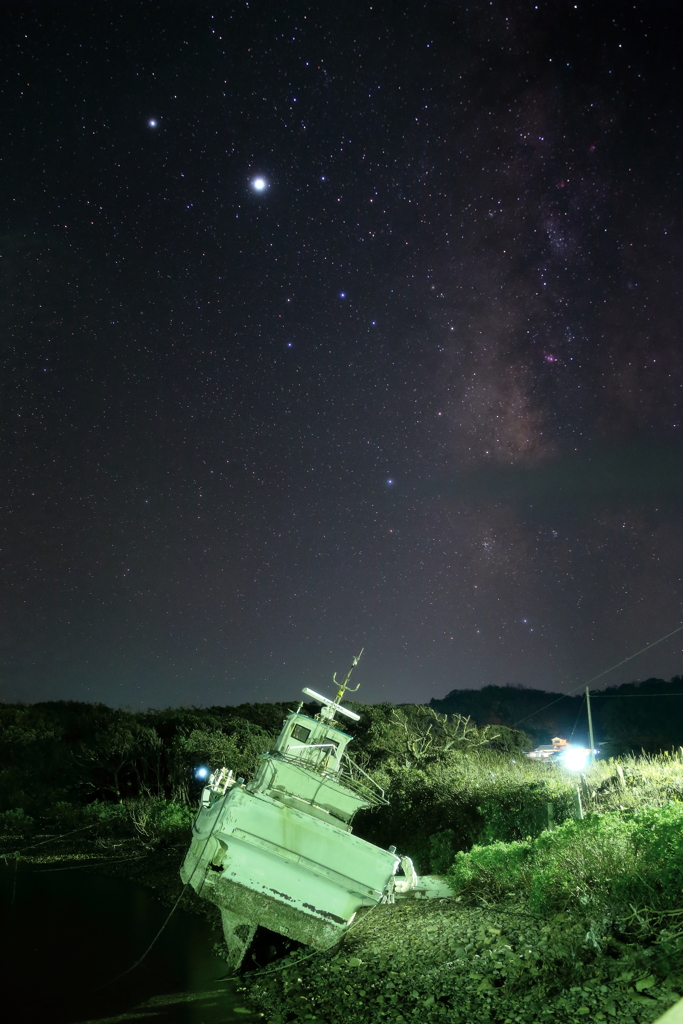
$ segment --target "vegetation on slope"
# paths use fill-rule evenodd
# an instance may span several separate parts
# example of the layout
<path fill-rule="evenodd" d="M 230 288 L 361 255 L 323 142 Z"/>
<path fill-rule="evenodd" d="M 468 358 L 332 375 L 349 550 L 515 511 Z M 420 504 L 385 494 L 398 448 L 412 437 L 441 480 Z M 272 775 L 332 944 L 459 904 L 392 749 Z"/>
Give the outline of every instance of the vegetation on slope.
<path fill-rule="evenodd" d="M 272 971 L 247 977 L 248 989 L 273 1022 L 312 1020 L 328 1024 L 356 1021 L 495 1021 L 503 1024 L 560 1015 L 564 1024 L 589 1018 L 626 1024 L 654 1020 L 681 990 L 683 954 L 683 761 L 672 752 L 599 761 L 581 776 L 523 757 L 528 737 L 501 724 L 477 726 L 465 715 L 442 715 L 432 707 L 356 706 L 363 718 L 355 729 L 354 756 L 387 792 L 389 806 L 356 817 L 355 834 L 413 857 L 420 873 L 447 873 L 454 891 L 450 902 L 379 907 L 357 921 L 341 949 L 301 959 L 300 952 Z M 66 702 L 31 706 L 0 706 L 0 854 L 19 852 L 28 859 L 68 859 L 135 876 L 173 900 L 180 890 L 178 873 L 201 783 L 194 778 L 195 767 L 227 765 L 248 778 L 274 738 L 290 705 L 243 705 L 238 708 L 182 709 L 142 714 Z M 586 818 L 577 821 L 577 790 Z"/>
<path fill-rule="evenodd" d="M 568 818 L 557 827 L 505 843 L 495 836 L 495 822 L 509 829 L 515 818 L 508 804 L 490 824 L 490 840 L 453 855 L 446 844 L 439 848 L 453 891 L 452 900 L 421 903 L 406 901 L 373 909 L 349 933 L 341 949 L 303 960 L 295 953 L 276 971 L 247 976 L 248 987 L 273 1024 L 309 1020 L 337 1024 L 362 1019 L 372 1022 L 473 1022 L 511 1024 L 560 1016 L 564 1024 L 578 1024 L 586 1019 L 626 1024 L 655 1021 L 683 992 L 683 761 L 666 755 L 599 764 L 586 773 L 582 788 L 588 813 L 583 820 Z M 465 790 L 488 786 L 489 760 L 478 755 L 471 764 Z M 576 778 L 551 769 L 556 790 L 576 788 Z M 527 807 L 536 806 L 533 787 Z M 524 808 L 523 787 L 517 797 Z"/>

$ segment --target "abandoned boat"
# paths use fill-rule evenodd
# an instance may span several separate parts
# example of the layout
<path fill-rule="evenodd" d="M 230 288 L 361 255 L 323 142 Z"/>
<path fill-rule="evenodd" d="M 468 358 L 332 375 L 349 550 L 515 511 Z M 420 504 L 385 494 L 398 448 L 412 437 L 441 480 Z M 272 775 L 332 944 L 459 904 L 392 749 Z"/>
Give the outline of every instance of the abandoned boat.
<path fill-rule="evenodd" d="M 398 856 L 392 846 L 387 851 L 353 835 L 351 821 L 358 810 L 388 804 L 383 791 L 353 760 L 346 749 L 353 738 L 340 727 L 336 716 L 359 722 L 360 716 L 340 704 L 360 655 L 357 656 L 333 701 L 305 687 L 302 692 L 322 707 L 313 718 L 301 712 L 302 704 L 288 714 L 274 748 L 262 756 L 258 772 L 249 783 L 224 767 L 213 773 L 203 791 L 190 847 L 181 869 L 182 880 L 220 908 L 230 967 L 239 967 L 259 925 L 321 950 L 335 945 L 361 909 L 410 895 L 415 898 L 451 895 L 446 882 L 433 876 L 418 877 L 409 858 Z"/>

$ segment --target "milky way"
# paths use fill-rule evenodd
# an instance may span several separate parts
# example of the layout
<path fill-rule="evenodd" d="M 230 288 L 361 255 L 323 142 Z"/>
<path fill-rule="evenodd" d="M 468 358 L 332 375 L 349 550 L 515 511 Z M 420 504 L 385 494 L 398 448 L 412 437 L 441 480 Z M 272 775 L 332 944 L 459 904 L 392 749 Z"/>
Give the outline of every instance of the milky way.
<path fill-rule="evenodd" d="M 423 701 L 458 687 L 511 683 L 568 690 L 683 622 L 680 456 L 682 362 L 679 15 L 674 4 L 597 4 L 344 5 L 340 12 L 293 4 L 14 5 L 1 12 L 5 220 L 2 230 L 2 621 L 3 700 L 79 699 L 137 706 L 289 699 L 305 684 L 321 687 L 363 646 L 363 700 Z M 676 638 L 604 680 L 608 683 L 683 672 L 682 644 Z"/>

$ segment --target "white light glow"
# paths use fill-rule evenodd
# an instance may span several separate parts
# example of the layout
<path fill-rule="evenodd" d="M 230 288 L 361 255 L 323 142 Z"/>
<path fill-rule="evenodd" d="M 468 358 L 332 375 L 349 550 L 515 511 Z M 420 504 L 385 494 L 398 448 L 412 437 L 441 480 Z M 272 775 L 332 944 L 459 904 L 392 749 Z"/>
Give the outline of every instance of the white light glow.
<path fill-rule="evenodd" d="M 252 184 L 253 189 L 258 192 L 261 192 L 265 190 L 267 184 L 264 178 L 260 177 L 253 179 Z"/>
<path fill-rule="evenodd" d="M 583 749 L 574 749 L 570 748 L 560 757 L 565 768 L 574 771 L 579 771 L 584 769 L 588 762 L 588 752 Z"/>

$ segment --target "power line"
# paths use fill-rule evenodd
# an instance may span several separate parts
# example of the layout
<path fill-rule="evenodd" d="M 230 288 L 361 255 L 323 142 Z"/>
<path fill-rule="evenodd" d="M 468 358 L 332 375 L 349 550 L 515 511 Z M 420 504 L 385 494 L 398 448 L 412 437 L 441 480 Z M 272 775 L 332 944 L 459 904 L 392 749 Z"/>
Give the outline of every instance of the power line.
<path fill-rule="evenodd" d="M 569 739 L 572 739 L 581 714 L 586 700 L 586 695 L 584 694 L 580 708 L 575 721 L 574 726 L 570 735 Z"/>
<path fill-rule="evenodd" d="M 593 682 L 621 666 L 657 645 L 683 629 L 683 624 L 653 643 L 648 645 L 637 652 L 629 656 L 618 663 L 599 673 L 584 683 L 580 684 L 571 690 L 566 694 L 562 694 L 560 697 L 513 724 L 517 726 L 557 703 L 563 699 L 570 696 L 583 687 L 587 687 Z"/>
<path fill-rule="evenodd" d="M 683 696 L 683 692 L 679 693 L 649 694 L 591 694 L 591 699 L 606 698 L 636 698 L 645 699 L 657 697 L 679 696 Z"/>

